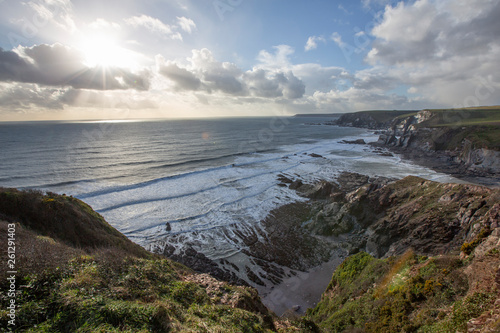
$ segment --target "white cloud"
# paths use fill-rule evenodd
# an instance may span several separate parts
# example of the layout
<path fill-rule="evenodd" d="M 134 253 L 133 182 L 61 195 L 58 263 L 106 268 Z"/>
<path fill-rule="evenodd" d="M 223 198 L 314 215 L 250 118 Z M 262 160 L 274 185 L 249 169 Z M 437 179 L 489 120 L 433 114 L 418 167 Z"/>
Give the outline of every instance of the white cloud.
<path fill-rule="evenodd" d="M 324 92 L 332 90 L 332 89 L 341 90 L 345 89 L 346 84 L 350 86 L 353 79 L 352 75 L 343 68 L 339 67 L 324 67 L 318 64 L 312 63 L 305 64 L 301 64 L 293 65 L 292 68 L 293 73 L 305 83 L 306 87 L 306 93 L 311 94 L 317 91 Z"/>
<path fill-rule="evenodd" d="M 196 25 L 193 20 L 190 19 L 185 17 L 177 17 L 178 23 L 181 28 L 188 33 L 191 34 L 194 29 L 196 29 Z"/>
<path fill-rule="evenodd" d="M 363 6 L 369 8 L 375 5 L 378 6 L 384 6 L 389 4 L 394 1 L 392 0 L 362 0 Z"/>
<path fill-rule="evenodd" d="M 174 39 L 182 40 L 182 36 L 177 32 L 175 32 L 173 27 L 169 25 L 164 23 L 160 20 L 144 14 L 140 16 L 134 16 L 124 20 L 129 25 L 135 27 L 142 27 L 154 33 L 156 33 L 164 37 Z"/>
<path fill-rule="evenodd" d="M 258 55 L 257 59 L 260 63 L 256 66 L 258 67 L 270 69 L 287 69 L 291 67 L 291 63 L 289 57 L 291 55 L 294 53 L 294 49 L 287 45 L 279 45 L 273 47 L 276 53 L 272 54 L 265 50 L 261 50 Z"/>
<path fill-rule="evenodd" d="M 337 32 L 333 32 L 330 38 L 340 47 L 343 47 L 345 44 L 342 39 L 342 36 Z"/>
<path fill-rule="evenodd" d="M 53 23 L 61 28 L 66 30 L 72 32 L 76 31 L 76 25 L 73 18 L 73 14 L 72 5 L 70 0 L 41 0 L 36 2 L 32 1 L 24 3 L 29 7 L 36 13 L 38 17 L 42 19 L 40 22 L 37 18 L 36 22 L 40 25 L 44 26 L 45 24 L 49 22 Z"/>
<path fill-rule="evenodd" d="M 331 112 L 352 112 L 361 110 L 376 109 L 394 109 L 395 107 L 408 109 L 422 107 L 417 102 L 410 100 L 404 96 L 393 94 L 378 93 L 367 90 L 352 88 L 343 91 L 333 90 L 326 92 L 316 92 L 311 96 L 308 97 L 308 101 L 318 110 L 325 109 Z"/>
<path fill-rule="evenodd" d="M 323 38 L 325 37 L 310 36 L 312 37 L 309 37 L 304 48 L 306 52 L 307 51 L 308 51 L 316 49 L 318 45 L 317 43 L 321 41 L 321 42 L 325 42 L 327 41 Z"/>
<path fill-rule="evenodd" d="M 118 23 L 105 20 L 106 19 L 99 18 L 89 24 L 88 25 L 90 28 L 98 30 L 105 29 L 112 29 L 119 30 L 122 28 L 121 27 Z"/>
<path fill-rule="evenodd" d="M 344 13 L 348 15 L 352 15 L 353 13 L 348 11 L 342 4 L 339 4 L 338 7 L 338 9 L 344 12 Z"/>
<path fill-rule="evenodd" d="M 272 100 L 281 98 L 291 100 L 303 97 L 305 90 L 305 84 L 289 70 L 273 70 L 256 67 L 251 70 L 244 71 L 232 63 L 217 61 L 210 50 L 206 49 L 192 50 L 192 57 L 188 59 L 189 65 L 184 66 L 171 61 L 165 61 L 162 57 L 157 58 L 159 73 L 171 81 L 174 85 L 174 89 L 178 91 L 195 91 L 208 93 L 219 98 L 223 96 L 240 98 L 247 101 L 249 97 L 254 97 Z M 270 62 L 275 66 L 275 61 Z"/>
<path fill-rule="evenodd" d="M 418 0 L 410 4 L 400 3 L 394 7 L 387 6 L 381 22 L 373 28 L 372 34 L 376 38 L 366 60 L 379 69 L 366 74 L 365 82 L 381 80 L 412 86 L 412 91 L 418 92 L 431 103 L 447 106 L 464 105 L 483 105 L 500 103 L 500 74 L 498 70 L 498 60 L 500 56 L 500 19 L 500 2 L 488 0 L 460 1 L 460 7 L 456 1 Z"/>
<path fill-rule="evenodd" d="M 7 108 L 11 110 L 22 110 L 35 108 L 52 109 L 63 109 L 63 104 L 59 99 L 64 90 L 55 88 L 45 88 L 41 87 L 36 84 L 22 83 L 17 82 L 13 83 L 0 82 L 0 106 L 5 109 Z"/>

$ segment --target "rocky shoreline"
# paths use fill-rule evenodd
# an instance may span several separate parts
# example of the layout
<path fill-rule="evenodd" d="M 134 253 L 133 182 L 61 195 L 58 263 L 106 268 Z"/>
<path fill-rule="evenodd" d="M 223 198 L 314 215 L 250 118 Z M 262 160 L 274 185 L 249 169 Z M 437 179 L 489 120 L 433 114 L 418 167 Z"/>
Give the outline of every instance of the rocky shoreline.
<path fill-rule="evenodd" d="M 377 149 L 383 148 L 400 155 L 415 163 L 469 182 L 491 187 L 500 187 L 500 153 L 499 148 L 493 144 L 484 143 L 479 145 L 466 138 L 475 132 L 491 131 L 491 127 L 487 128 L 479 126 L 460 126 L 460 122 L 450 126 L 437 126 L 429 127 L 425 125 L 437 122 L 436 118 L 443 117 L 429 110 L 423 110 L 418 112 L 413 111 L 403 112 L 388 112 L 382 121 L 374 119 L 373 113 L 365 112 L 346 114 L 341 117 L 334 124 L 338 126 L 367 128 L 374 130 L 375 134 L 379 134 L 379 141 L 369 144 Z M 454 118 L 467 117 L 463 113 L 458 112 L 450 117 Z"/>
<path fill-rule="evenodd" d="M 296 175 L 280 174 L 277 180 L 309 200 L 289 204 L 276 208 L 258 225 L 243 232 L 228 232 L 228 237 L 234 237 L 232 241 L 241 243 L 241 253 L 226 259 L 212 260 L 190 248 L 179 254 L 175 254 L 167 247 L 163 254 L 200 272 L 206 272 L 220 279 L 243 285 L 250 285 L 258 289 L 265 304 L 279 315 L 292 312 L 301 314 L 320 299 L 328 280 L 321 281 L 320 276 L 331 276 L 336 267 L 347 256 L 363 251 L 379 258 L 402 254 L 411 247 L 417 254 L 434 255 L 456 252 L 464 242 L 473 238 L 483 229 L 496 229 L 500 220 L 500 191 L 473 185 L 438 183 L 411 176 L 398 180 L 382 177 L 372 177 L 350 172 L 343 172 L 333 182 L 321 181 L 315 184 L 305 184 Z M 292 294 L 299 295 L 302 290 L 309 290 L 300 297 L 287 297 Z M 323 266 L 330 261 L 329 267 Z"/>

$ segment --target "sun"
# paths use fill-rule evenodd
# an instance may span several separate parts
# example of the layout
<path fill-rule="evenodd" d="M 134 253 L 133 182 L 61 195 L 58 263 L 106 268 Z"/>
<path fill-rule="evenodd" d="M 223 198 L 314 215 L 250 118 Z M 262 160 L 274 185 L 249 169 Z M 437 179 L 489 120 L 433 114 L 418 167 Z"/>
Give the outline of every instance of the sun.
<path fill-rule="evenodd" d="M 79 47 L 83 54 L 84 60 L 84 64 L 89 67 L 116 67 L 129 68 L 134 67 L 135 63 L 134 62 L 133 52 L 124 48 L 118 44 L 117 40 L 111 37 L 105 36 L 92 36 L 82 41 Z"/>

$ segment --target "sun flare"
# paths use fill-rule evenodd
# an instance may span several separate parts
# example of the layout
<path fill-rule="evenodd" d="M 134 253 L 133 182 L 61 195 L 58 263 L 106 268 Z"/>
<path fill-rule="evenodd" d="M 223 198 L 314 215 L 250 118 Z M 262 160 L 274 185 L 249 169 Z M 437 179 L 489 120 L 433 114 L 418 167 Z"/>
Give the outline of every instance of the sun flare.
<path fill-rule="evenodd" d="M 82 42 L 80 48 L 82 51 L 84 57 L 85 65 L 92 67 L 125 67 L 129 68 L 134 66 L 134 60 L 131 51 L 120 46 L 115 39 L 105 36 L 95 36 L 87 39 Z"/>

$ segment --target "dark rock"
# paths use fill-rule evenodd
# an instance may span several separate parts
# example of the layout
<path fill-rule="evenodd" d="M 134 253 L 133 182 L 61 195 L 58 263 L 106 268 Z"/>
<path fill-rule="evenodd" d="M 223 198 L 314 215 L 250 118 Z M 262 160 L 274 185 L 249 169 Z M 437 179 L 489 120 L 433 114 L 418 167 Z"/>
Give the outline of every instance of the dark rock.
<path fill-rule="evenodd" d="M 293 190 L 297 190 L 299 188 L 304 185 L 302 181 L 300 180 L 296 180 L 292 182 L 289 186 L 289 188 Z"/>
<path fill-rule="evenodd" d="M 312 199 L 326 199 L 330 197 L 331 193 L 336 191 L 338 190 L 338 186 L 332 183 L 324 181 L 320 181 L 322 182 L 317 183 L 313 188 L 305 193 L 305 196 Z"/>
<path fill-rule="evenodd" d="M 189 245 L 182 249 L 181 248 L 177 254 L 174 247 L 170 245 L 166 245 L 163 255 L 192 269 L 199 272 L 207 273 L 221 280 L 241 285 L 247 286 L 249 284 L 240 278 L 234 273 L 220 268 L 218 264 L 193 248 Z"/>
<path fill-rule="evenodd" d="M 349 192 L 354 190 L 368 183 L 369 179 L 369 177 L 365 175 L 362 175 L 358 173 L 348 172 L 342 172 L 337 178 L 340 188 L 342 191 Z"/>
<path fill-rule="evenodd" d="M 258 275 L 253 272 L 247 265 L 245 268 L 247 276 L 248 276 L 249 280 L 259 285 L 264 286 L 265 286 L 265 283 L 260 279 Z"/>
<path fill-rule="evenodd" d="M 385 144 L 391 146 L 392 146 L 396 145 L 397 141 L 397 138 L 393 135 L 389 135 L 386 140 Z"/>
<path fill-rule="evenodd" d="M 356 222 L 356 218 L 351 215 L 349 211 L 349 206 L 343 203 L 334 202 L 323 206 L 319 212 L 315 215 L 311 223 L 307 225 L 307 228 L 316 234 L 324 236 L 338 236 L 350 232 L 353 228 Z"/>
<path fill-rule="evenodd" d="M 288 204 L 273 210 L 261 223 L 262 227 L 266 232 L 265 237 L 261 237 L 254 243 L 241 250 L 242 253 L 252 258 L 257 265 L 268 274 L 268 280 L 273 281 L 273 279 L 282 279 L 285 273 L 279 266 L 288 267 L 292 269 L 304 271 L 311 267 L 316 266 L 330 258 L 330 252 L 329 245 L 325 242 L 313 236 L 302 227 L 303 223 L 310 218 L 311 211 L 311 207 L 308 203 L 302 202 Z"/>
<path fill-rule="evenodd" d="M 345 197 L 345 193 L 344 193 L 340 191 L 338 192 L 334 192 L 330 194 L 330 196 L 331 200 L 336 202 L 339 201 L 343 201 Z"/>
<path fill-rule="evenodd" d="M 342 140 L 342 143 L 349 144 L 365 144 L 367 143 L 363 140 L 365 139 L 359 139 L 355 140 Z"/>
<path fill-rule="evenodd" d="M 278 180 L 283 183 L 289 184 L 294 183 L 292 182 L 294 181 L 289 178 L 281 174 L 280 173 L 277 177 Z"/>
<path fill-rule="evenodd" d="M 312 153 L 308 155 L 314 158 L 323 158 L 323 156 L 318 154 Z"/>

